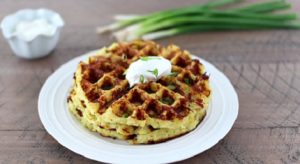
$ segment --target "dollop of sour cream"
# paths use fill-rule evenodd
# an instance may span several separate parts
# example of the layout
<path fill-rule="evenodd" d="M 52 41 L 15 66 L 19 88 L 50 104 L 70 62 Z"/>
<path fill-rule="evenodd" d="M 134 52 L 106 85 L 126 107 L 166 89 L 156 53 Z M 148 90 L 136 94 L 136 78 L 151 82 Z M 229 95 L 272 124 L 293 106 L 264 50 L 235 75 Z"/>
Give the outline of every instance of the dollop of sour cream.
<path fill-rule="evenodd" d="M 129 81 L 130 87 L 134 86 L 135 84 L 139 84 L 148 82 L 152 81 L 154 82 L 158 80 L 163 76 L 167 76 L 167 75 L 171 74 L 172 66 L 169 60 L 166 59 L 162 57 L 141 57 L 141 59 L 137 60 L 138 61 L 132 63 L 128 69 L 126 71 L 126 79 Z"/>
<path fill-rule="evenodd" d="M 15 28 L 14 34 L 16 34 L 22 38 L 27 41 L 31 40 L 36 37 L 36 36 L 41 34 L 46 35 L 51 35 L 55 29 L 55 26 L 51 24 L 44 18 L 40 18 L 32 21 L 22 21 L 17 24 Z"/>

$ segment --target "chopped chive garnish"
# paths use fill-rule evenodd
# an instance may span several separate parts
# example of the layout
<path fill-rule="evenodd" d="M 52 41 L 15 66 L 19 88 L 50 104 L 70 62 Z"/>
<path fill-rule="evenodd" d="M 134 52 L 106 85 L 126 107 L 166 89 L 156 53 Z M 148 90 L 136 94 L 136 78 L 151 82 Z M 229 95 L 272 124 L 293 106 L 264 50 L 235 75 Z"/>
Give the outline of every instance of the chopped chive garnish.
<path fill-rule="evenodd" d="M 159 97 L 159 101 L 163 103 L 164 104 L 168 104 L 160 98 Z"/>
<path fill-rule="evenodd" d="M 126 69 L 124 73 L 122 74 L 125 75 L 128 73 L 128 69 L 130 68 Z"/>
<path fill-rule="evenodd" d="M 106 107 L 108 107 L 114 102 L 110 102 L 106 104 Z"/>
<path fill-rule="evenodd" d="M 134 87 L 126 87 L 127 90 L 130 90 Z"/>
<path fill-rule="evenodd" d="M 171 90 L 175 90 L 177 88 L 173 85 L 169 85 L 168 88 Z"/>
<path fill-rule="evenodd" d="M 175 77 L 180 73 L 176 72 L 172 72 L 172 73 L 167 76 L 174 77 Z"/>
<path fill-rule="evenodd" d="M 124 113 L 123 116 L 123 118 L 127 118 L 129 115 L 126 113 Z"/>
<path fill-rule="evenodd" d="M 127 61 L 127 56 L 128 55 L 124 54 L 122 56 L 122 61 L 125 62 Z"/>
<path fill-rule="evenodd" d="M 152 115 L 149 116 L 153 118 L 159 117 L 157 115 L 154 114 Z"/>
<path fill-rule="evenodd" d="M 119 75 L 117 73 L 116 77 L 119 78 Z"/>
<path fill-rule="evenodd" d="M 141 57 L 139 58 L 143 61 L 154 60 L 154 59 L 161 60 L 161 58 L 155 57 Z"/>
<path fill-rule="evenodd" d="M 157 78 L 158 74 L 158 70 L 157 67 L 154 71 L 148 70 L 146 71 L 153 73 Z"/>
<path fill-rule="evenodd" d="M 190 86 L 191 84 L 190 85 L 190 80 L 188 78 L 184 78 L 184 82 Z"/>
<path fill-rule="evenodd" d="M 170 105 L 173 104 L 173 101 L 168 97 L 166 99 L 165 97 L 165 101 Z"/>
<path fill-rule="evenodd" d="M 142 75 L 140 75 L 140 83 L 144 83 L 144 76 Z"/>
<path fill-rule="evenodd" d="M 174 83 L 170 80 L 167 80 L 169 85 L 172 85 Z"/>
<path fill-rule="evenodd" d="M 109 90 L 113 88 L 114 87 L 109 86 L 111 87 L 104 87 L 103 90 Z"/>

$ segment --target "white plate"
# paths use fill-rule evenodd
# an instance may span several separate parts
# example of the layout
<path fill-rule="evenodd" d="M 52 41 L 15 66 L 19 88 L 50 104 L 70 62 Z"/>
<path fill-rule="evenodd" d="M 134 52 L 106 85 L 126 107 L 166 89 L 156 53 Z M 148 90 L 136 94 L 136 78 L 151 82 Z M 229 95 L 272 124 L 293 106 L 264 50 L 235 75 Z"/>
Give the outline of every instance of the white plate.
<path fill-rule="evenodd" d="M 151 163 L 168 163 L 183 160 L 194 156 L 212 147 L 227 134 L 233 125 L 237 117 L 238 111 L 238 100 L 236 92 L 230 82 L 223 73 L 211 64 L 195 56 L 191 56 L 195 59 L 199 59 L 204 65 L 210 77 L 210 84 L 213 92 L 211 101 L 208 110 L 207 115 L 203 121 L 194 131 L 175 139 L 163 143 L 151 145 L 129 145 L 126 141 L 113 139 L 100 136 L 97 132 L 92 132 L 85 128 L 75 116 L 69 112 L 67 102 L 68 93 L 73 79 L 73 75 L 80 61 L 86 61 L 88 55 L 95 55 L 95 50 L 72 60 L 63 65 L 50 76 L 45 83 L 40 93 L 38 103 L 38 109 L 40 118 L 46 130 L 62 145 L 73 151 L 86 157 L 95 160 L 108 163 L 136 163 L 140 164 Z"/>

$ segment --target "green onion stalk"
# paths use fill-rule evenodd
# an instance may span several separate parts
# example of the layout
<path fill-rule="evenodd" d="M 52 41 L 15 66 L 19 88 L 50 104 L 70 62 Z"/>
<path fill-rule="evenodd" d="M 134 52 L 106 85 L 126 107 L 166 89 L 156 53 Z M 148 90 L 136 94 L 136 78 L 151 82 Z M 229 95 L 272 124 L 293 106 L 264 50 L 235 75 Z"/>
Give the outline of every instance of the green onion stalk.
<path fill-rule="evenodd" d="M 168 31 L 166 35 L 175 34 L 173 33 L 179 34 L 178 30 L 179 31 L 188 31 L 186 30 L 181 30 L 181 28 L 185 29 L 183 25 L 192 25 L 191 32 L 197 32 L 197 28 L 200 31 L 211 29 L 217 30 L 223 26 L 228 25 L 235 26 L 230 28 L 230 30 L 257 29 L 268 29 L 281 28 L 285 28 L 300 29 L 300 23 L 294 23 L 278 21 L 275 19 L 279 18 L 281 19 L 285 17 L 281 15 L 267 15 L 271 17 L 264 19 L 256 19 L 245 17 L 235 17 L 237 18 L 229 17 L 218 17 L 196 16 L 184 16 L 172 18 L 150 26 L 149 24 L 145 23 L 138 24 L 117 32 L 113 35 L 119 40 L 130 41 L 139 38 L 144 38 L 141 36 L 148 34 L 152 32 L 161 30 L 162 29 L 166 29 L 171 28 L 171 31 Z M 151 34 L 153 38 L 153 36 L 163 36 L 162 30 L 160 33 Z M 294 19 L 295 15 L 286 15 L 288 19 Z M 203 28 L 200 27 L 203 26 Z M 249 26 L 249 28 L 246 27 Z"/>
<path fill-rule="evenodd" d="M 291 8 L 291 5 L 286 3 L 284 0 L 280 0 L 258 3 L 233 8 L 225 10 L 218 10 L 214 8 L 242 1 L 244 0 L 221 0 L 219 1 L 212 1 L 208 3 L 174 9 L 155 13 L 146 15 L 120 15 L 116 17 L 120 21 L 103 28 L 98 29 L 99 32 L 109 31 L 124 28 L 112 34 L 118 41 L 129 41 L 140 38 L 152 40 L 155 39 L 180 34 L 196 32 L 212 31 L 245 30 L 283 29 L 281 28 L 296 29 L 300 29 L 300 23 L 291 21 L 298 19 L 296 13 L 276 14 L 268 14 L 268 12 Z"/>
<path fill-rule="evenodd" d="M 287 9 L 291 8 L 291 5 L 286 3 L 284 0 L 279 0 L 275 1 L 261 2 L 258 3 L 247 5 L 239 7 L 237 7 L 230 10 L 233 11 L 244 12 L 251 13 L 262 13 L 274 11 L 279 10 Z"/>
<path fill-rule="evenodd" d="M 158 16 L 154 18 L 146 20 L 142 22 L 128 27 L 113 34 L 116 39 L 122 41 L 128 41 L 133 40 L 139 38 L 152 38 L 152 39 L 179 34 L 188 33 L 188 31 L 192 32 L 209 31 L 219 30 L 221 28 L 221 30 L 240 30 L 263 29 L 279 28 L 281 22 L 273 24 L 271 24 L 275 22 L 261 22 L 265 20 L 276 21 L 295 20 L 297 19 L 297 15 L 293 13 L 283 14 L 260 14 L 263 12 L 270 11 L 274 9 L 274 7 L 282 9 L 282 8 L 291 7 L 291 6 L 282 1 L 270 1 L 272 2 L 267 2 L 255 4 L 239 7 L 229 10 L 221 11 L 223 10 L 211 10 L 211 8 L 202 8 L 202 10 L 191 8 L 188 10 L 181 11 L 172 15 L 170 14 L 164 14 L 164 16 Z M 236 27 L 223 28 L 223 27 L 212 27 L 210 23 L 208 27 L 198 27 L 212 22 L 218 26 L 223 24 L 220 23 L 231 24 Z M 239 28 L 240 25 L 258 25 L 258 27 L 243 27 Z M 183 27 L 182 28 L 183 24 L 193 25 L 187 27 Z M 287 27 L 283 24 L 282 28 L 294 28 L 289 26 Z M 260 24 L 266 25 L 262 28 Z M 202 24 L 195 25 L 197 22 Z M 157 31 L 158 32 L 150 33 L 153 31 Z M 202 16 L 204 19 L 200 20 Z M 165 29 L 162 32 L 161 29 Z M 225 22 L 222 20 L 223 18 Z"/>
<path fill-rule="evenodd" d="M 112 18 L 116 21 L 125 21 L 138 18 L 139 17 L 146 16 L 144 15 L 129 14 L 122 14 L 120 15 L 116 15 Z"/>
<path fill-rule="evenodd" d="M 180 26 L 174 29 L 170 29 L 158 31 L 158 32 L 149 33 L 141 36 L 141 38 L 147 40 L 152 40 L 167 37 L 175 35 L 182 34 L 197 32 L 201 32 L 218 31 L 224 31 L 243 30 L 255 30 L 272 29 L 272 27 L 268 27 L 250 26 L 244 26 L 226 25 L 222 25 L 218 26 L 212 25 L 189 25 L 187 26 Z M 277 29 L 275 28 L 273 27 L 273 29 Z"/>
<path fill-rule="evenodd" d="M 291 8 L 291 6 L 290 4 L 286 4 L 285 2 L 281 0 L 282 1 L 276 1 L 262 2 L 244 6 L 234 8 L 229 11 L 233 11 L 250 13 L 262 13 L 274 11 L 279 10 L 287 9 Z M 141 17 L 143 17 L 146 15 L 126 15 L 122 14 L 124 15 L 116 15 L 114 16 L 114 20 L 118 21 L 122 21 L 129 20 Z"/>
<path fill-rule="evenodd" d="M 238 2 L 245 1 L 243 0 L 221 0 L 219 1 L 213 1 L 209 3 L 205 4 L 201 4 L 193 6 L 188 6 L 180 8 L 168 10 L 151 14 L 145 15 L 135 15 L 125 16 L 121 19 L 125 19 L 122 21 L 120 21 L 106 26 L 100 27 L 96 29 L 97 33 L 105 33 L 103 32 L 113 31 L 138 22 L 150 19 L 154 19 L 163 18 L 166 16 L 171 15 L 177 15 L 181 13 L 186 13 L 190 11 L 191 10 L 197 10 L 205 8 L 205 9 L 210 8 L 218 7 L 227 5 L 232 4 Z M 123 17 L 119 15 L 118 17 Z"/>

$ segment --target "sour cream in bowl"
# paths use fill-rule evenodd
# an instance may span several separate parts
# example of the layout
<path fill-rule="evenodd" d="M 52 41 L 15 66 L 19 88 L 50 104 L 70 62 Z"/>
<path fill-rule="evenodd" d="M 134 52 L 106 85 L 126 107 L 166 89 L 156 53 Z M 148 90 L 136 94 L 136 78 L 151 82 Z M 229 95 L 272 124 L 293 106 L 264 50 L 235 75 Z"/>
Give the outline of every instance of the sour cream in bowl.
<path fill-rule="evenodd" d="M 55 30 L 55 26 L 51 24 L 44 18 L 39 18 L 32 21 L 23 21 L 19 22 L 15 28 L 14 33 L 12 34 L 18 35 L 23 39 L 27 41 L 33 40 L 33 39 L 39 35 L 51 36 L 54 32 Z"/>
<path fill-rule="evenodd" d="M 56 46 L 58 42 L 60 34 L 61 28 L 65 25 L 64 21 L 59 14 L 51 10 L 41 8 L 43 9 L 32 10 L 34 9 L 27 9 L 21 10 L 11 15 L 6 16 L 2 21 L 0 26 L 2 30 L 3 36 L 7 39 L 12 50 L 18 57 L 29 59 L 41 58 L 49 54 Z"/>

